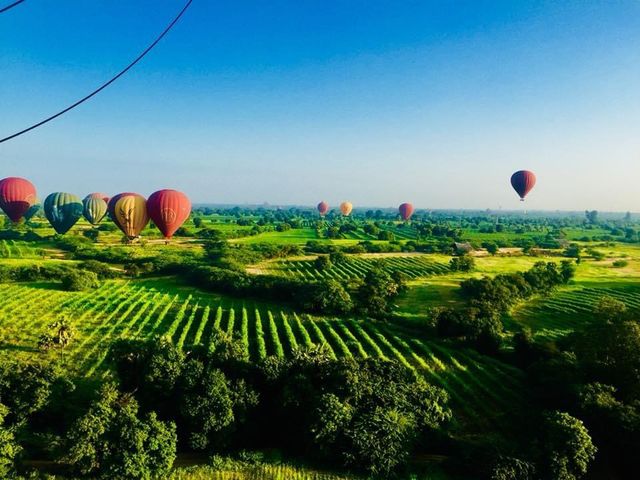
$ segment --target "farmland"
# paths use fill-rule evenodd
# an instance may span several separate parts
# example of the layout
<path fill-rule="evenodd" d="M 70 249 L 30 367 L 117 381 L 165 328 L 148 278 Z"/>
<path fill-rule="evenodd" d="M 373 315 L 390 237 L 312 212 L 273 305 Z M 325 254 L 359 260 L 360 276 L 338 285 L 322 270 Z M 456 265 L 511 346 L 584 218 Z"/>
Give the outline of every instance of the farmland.
<path fill-rule="evenodd" d="M 449 439 L 436 448 L 415 452 L 430 460 L 412 468 L 418 473 L 426 469 L 438 478 L 465 478 L 449 472 L 448 459 L 456 455 L 451 445 L 482 442 L 487 438 L 499 445 L 515 445 L 524 440 L 520 431 L 529 411 L 536 411 L 536 398 L 527 364 L 518 359 L 519 335 L 531 331 L 532 348 L 556 349 L 571 336 L 601 322 L 596 312 L 603 298 L 619 301 L 631 316 L 640 311 L 640 251 L 639 244 L 608 236 L 613 228 L 565 227 L 570 240 L 558 239 L 558 225 L 539 225 L 535 219 L 509 219 L 500 232 L 491 232 L 492 224 L 462 216 L 453 220 L 432 213 L 414 221 L 329 218 L 318 221 L 303 212 L 279 213 L 282 219 L 273 219 L 266 212 L 196 213 L 199 222 L 189 222 L 169 245 L 148 228 L 139 242 L 123 244 L 117 232 L 92 228 L 81 222 L 66 237 L 53 236 L 40 217 L 14 231 L 6 230 L 0 249 L 0 361 L 54 365 L 77 382 L 107 382 L 114 378 L 113 345 L 153 345 L 165 340 L 182 357 L 225 355 L 226 342 L 232 342 L 237 359 L 268 376 L 291 363 L 317 354 L 329 362 L 378 362 L 395 365 L 445 392 L 451 415 L 442 434 Z M 570 280 L 507 302 L 508 309 L 493 312 L 500 328 L 480 334 L 446 330 L 439 322 L 442 311 L 466 312 L 471 304 L 460 286 L 467 281 L 522 275 L 541 263 L 554 269 L 571 263 Z M 298 469 L 285 463 L 237 464 L 230 466 L 178 468 L 172 478 L 238 478 L 361 478 L 357 475 L 322 472 L 322 462 L 318 470 Z M 72 329 L 71 340 L 62 347 L 43 348 L 43 338 L 61 323 Z M 369 283 L 382 282 L 391 293 L 389 299 L 373 298 Z M 471 259 L 468 271 L 451 268 L 453 258 Z M 89 279 L 78 287 L 66 288 L 65 278 L 76 277 Z M 260 438 L 260 449 L 287 448 Z M 338 289 L 326 297 L 323 288 Z M 93 239 L 83 238 L 91 230 Z M 232 378 L 234 369 L 224 371 Z M 471 251 L 459 252 L 460 245 Z"/>

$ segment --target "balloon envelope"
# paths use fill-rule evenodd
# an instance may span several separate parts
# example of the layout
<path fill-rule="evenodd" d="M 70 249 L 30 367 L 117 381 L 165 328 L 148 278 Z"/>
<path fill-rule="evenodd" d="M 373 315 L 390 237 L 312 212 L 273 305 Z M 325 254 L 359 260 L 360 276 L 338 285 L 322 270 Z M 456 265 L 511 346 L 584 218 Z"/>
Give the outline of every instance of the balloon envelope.
<path fill-rule="evenodd" d="M 323 201 L 321 201 L 317 206 L 317 210 L 319 211 L 320 215 L 324 216 L 328 211 L 329 209 L 329 205 L 327 202 Z"/>
<path fill-rule="evenodd" d="M 122 231 L 122 228 L 117 219 L 115 213 L 115 206 L 119 199 L 125 196 L 137 196 L 143 198 L 140 194 L 132 192 L 123 192 L 111 197 L 107 203 L 108 207 L 107 211 L 110 218 Z"/>
<path fill-rule="evenodd" d="M 77 196 L 69 193 L 61 192 L 55 192 L 46 197 L 44 204 L 44 212 L 47 219 L 58 234 L 64 234 L 77 222 L 82 215 L 83 208 L 82 203 Z"/>
<path fill-rule="evenodd" d="M 135 194 L 121 196 L 114 205 L 114 219 L 116 224 L 129 239 L 137 238 L 148 222 L 149 218 L 147 211 L 146 200 L 142 196 Z"/>
<path fill-rule="evenodd" d="M 83 201 L 83 216 L 93 225 L 97 225 L 105 216 L 107 212 L 107 204 L 103 198 L 99 197 L 93 197 L 87 196 Z"/>
<path fill-rule="evenodd" d="M 28 210 L 36 202 L 36 190 L 33 184 L 25 179 L 17 177 L 10 177 L 0 180 L 0 207 L 13 222 L 18 222 Z"/>
<path fill-rule="evenodd" d="M 511 184 L 514 189 L 520 197 L 523 202 L 528 193 L 532 190 L 536 183 L 536 177 L 534 173 L 530 171 L 526 170 L 521 170 L 514 173 L 511 177 Z"/>
<path fill-rule="evenodd" d="M 175 232 L 185 221 L 189 217 L 191 210 L 191 203 L 187 196 L 183 193 L 175 190 L 163 189 L 152 194 L 147 201 L 147 208 L 149 216 L 162 233 L 165 238 L 171 238 Z"/>
<path fill-rule="evenodd" d="M 36 199 L 33 205 L 25 212 L 24 217 L 26 221 L 28 221 L 32 219 L 39 211 L 41 209 L 41 205 L 39 199 L 36 198 Z"/>
<path fill-rule="evenodd" d="M 412 204 L 408 203 L 402 203 L 399 207 L 399 212 L 401 216 L 402 219 L 406 221 L 407 220 L 411 217 L 414 211 L 414 208 Z"/>
<path fill-rule="evenodd" d="M 103 200 L 108 204 L 110 200 L 109 196 L 103 193 L 99 192 L 95 192 L 87 195 L 83 200 L 83 201 L 88 199 L 91 198 L 99 198 Z"/>
<path fill-rule="evenodd" d="M 342 213 L 344 216 L 348 216 L 351 212 L 353 207 L 351 203 L 349 202 L 342 202 L 340 205 L 340 209 Z"/>

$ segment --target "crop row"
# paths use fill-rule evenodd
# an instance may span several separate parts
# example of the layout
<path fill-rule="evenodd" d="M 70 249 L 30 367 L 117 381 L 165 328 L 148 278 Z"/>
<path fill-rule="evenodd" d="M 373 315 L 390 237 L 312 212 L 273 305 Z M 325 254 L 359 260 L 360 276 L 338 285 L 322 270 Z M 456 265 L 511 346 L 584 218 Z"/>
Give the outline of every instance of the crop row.
<path fill-rule="evenodd" d="M 442 274 L 449 271 L 449 267 L 445 264 L 433 261 L 422 255 L 415 255 L 411 256 L 398 256 L 383 258 L 348 257 L 347 261 L 333 265 L 320 271 L 316 268 L 314 260 L 285 260 L 278 263 L 278 269 L 287 275 L 296 276 L 313 280 L 326 279 L 335 279 L 342 280 L 346 279 L 363 278 L 369 271 L 378 266 L 389 273 L 399 272 L 410 278 L 415 278 Z"/>

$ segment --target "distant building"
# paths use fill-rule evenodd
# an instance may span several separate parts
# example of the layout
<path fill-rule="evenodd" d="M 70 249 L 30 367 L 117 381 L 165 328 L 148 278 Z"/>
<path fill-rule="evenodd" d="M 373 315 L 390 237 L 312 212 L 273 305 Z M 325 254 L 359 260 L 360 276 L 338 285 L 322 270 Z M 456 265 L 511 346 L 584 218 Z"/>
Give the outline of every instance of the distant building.
<path fill-rule="evenodd" d="M 468 254 L 474 251 L 474 249 L 472 245 L 468 242 L 454 242 L 453 247 L 455 254 L 459 255 L 463 255 Z"/>

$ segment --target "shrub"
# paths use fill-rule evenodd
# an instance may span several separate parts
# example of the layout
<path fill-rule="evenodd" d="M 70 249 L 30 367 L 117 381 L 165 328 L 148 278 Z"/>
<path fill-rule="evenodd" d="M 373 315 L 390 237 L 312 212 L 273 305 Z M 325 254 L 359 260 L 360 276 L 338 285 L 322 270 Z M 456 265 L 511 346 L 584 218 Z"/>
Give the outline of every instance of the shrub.
<path fill-rule="evenodd" d="M 82 291 L 97 287 L 99 286 L 98 275 L 94 272 L 83 270 L 71 271 L 62 276 L 62 285 L 64 290 L 69 291 Z"/>

